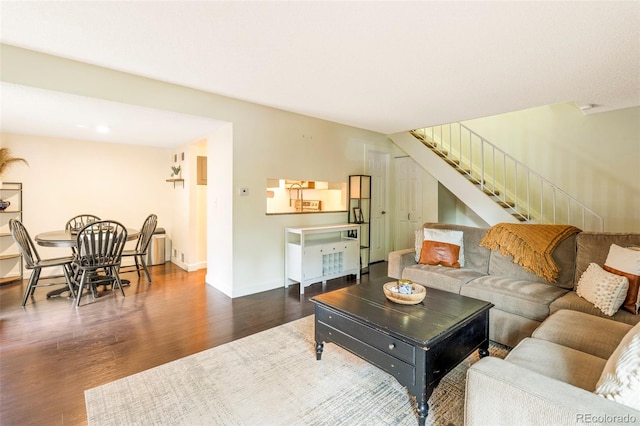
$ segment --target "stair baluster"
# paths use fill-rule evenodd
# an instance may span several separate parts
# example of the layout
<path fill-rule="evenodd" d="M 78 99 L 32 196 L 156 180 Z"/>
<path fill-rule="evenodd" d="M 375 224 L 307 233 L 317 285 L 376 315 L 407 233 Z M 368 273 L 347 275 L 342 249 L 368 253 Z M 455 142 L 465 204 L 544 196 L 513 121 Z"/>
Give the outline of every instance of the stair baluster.
<path fill-rule="evenodd" d="M 452 167 L 476 185 L 486 194 L 520 221 L 530 223 L 572 224 L 584 230 L 603 231 L 603 218 L 581 202 L 461 123 L 453 123 L 412 130 L 410 134 L 419 140 Z M 561 204 L 559 199 L 566 200 L 566 204 Z"/>

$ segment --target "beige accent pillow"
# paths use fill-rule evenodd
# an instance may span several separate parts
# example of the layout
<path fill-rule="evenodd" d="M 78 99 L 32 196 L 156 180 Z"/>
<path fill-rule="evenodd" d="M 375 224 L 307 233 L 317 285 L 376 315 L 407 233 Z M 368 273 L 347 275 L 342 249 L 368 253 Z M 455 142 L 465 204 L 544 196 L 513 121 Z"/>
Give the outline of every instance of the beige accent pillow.
<path fill-rule="evenodd" d="M 592 303 L 596 307 L 600 309 L 605 315 L 612 316 L 616 313 L 625 300 L 629 284 L 628 278 L 608 272 L 595 263 L 591 263 L 582 275 L 577 285 L 576 290 L 577 295 Z"/>
<path fill-rule="evenodd" d="M 640 410 L 640 323 L 627 333 L 609 359 L 596 386 L 595 393 L 608 399 L 632 408 L 636 410 Z"/>
<path fill-rule="evenodd" d="M 611 244 L 605 264 L 608 266 L 624 272 L 636 275 L 640 275 L 640 252 L 634 249 L 622 247 L 615 244 Z"/>

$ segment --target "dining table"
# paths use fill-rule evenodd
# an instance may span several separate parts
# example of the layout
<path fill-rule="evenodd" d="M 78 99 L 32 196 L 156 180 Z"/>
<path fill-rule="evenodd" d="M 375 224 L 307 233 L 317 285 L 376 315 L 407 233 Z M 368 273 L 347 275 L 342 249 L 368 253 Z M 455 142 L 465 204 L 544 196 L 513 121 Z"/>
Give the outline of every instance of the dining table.
<path fill-rule="evenodd" d="M 45 247 L 50 247 L 69 248 L 76 247 L 77 243 L 77 232 L 74 232 L 70 229 L 64 229 L 62 230 L 47 231 L 36 235 L 35 240 L 38 245 Z M 133 228 L 126 228 L 127 232 L 127 241 L 136 240 L 139 236 L 140 230 Z M 47 293 L 47 298 L 59 295 L 69 290 L 65 287 L 59 289 L 53 290 Z M 121 281 L 123 285 L 127 285 L 131 282 L 123 278 Z"/>
<path fill-rule="evenodd" d="M 77 243 L 77 233 L 72 231 L 71 229 L 66 229 L 62 230 L 57 230 L 44 232 L 36 235 L 35 240 L 38 245 L 45 247 L 75 247 Z M 127 238 L 128 241 L 137 239 L 140 232 L 138 229 L 130 228 L 126 228 L 128 233 Z"/>

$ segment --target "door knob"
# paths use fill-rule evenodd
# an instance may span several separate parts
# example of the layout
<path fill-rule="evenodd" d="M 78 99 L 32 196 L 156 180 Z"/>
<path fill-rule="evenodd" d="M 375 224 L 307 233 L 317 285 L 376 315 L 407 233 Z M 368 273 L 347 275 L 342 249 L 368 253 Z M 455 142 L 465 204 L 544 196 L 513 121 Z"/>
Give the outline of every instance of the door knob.
<path fill-rule="evenodd" d="M 382 210 L 384 211 L 381 211 L 381 214 L 384 214 L 382 215 L 386 214 L 386 211 Z"/>

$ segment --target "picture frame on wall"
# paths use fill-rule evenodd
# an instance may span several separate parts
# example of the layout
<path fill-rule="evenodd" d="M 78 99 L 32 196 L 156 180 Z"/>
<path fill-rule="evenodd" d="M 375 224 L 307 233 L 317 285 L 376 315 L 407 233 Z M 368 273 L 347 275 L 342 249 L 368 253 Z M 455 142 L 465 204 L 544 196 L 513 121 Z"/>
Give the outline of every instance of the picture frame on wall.
<path fill-rule="evenodd" d="M 359 207 L 355 207 L 353 208 L 354 222 L 357 223 L 363 223 L 364 221 L 364 219 L 362 211 Z"/>

